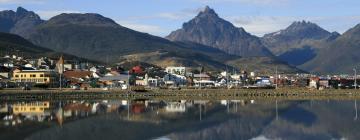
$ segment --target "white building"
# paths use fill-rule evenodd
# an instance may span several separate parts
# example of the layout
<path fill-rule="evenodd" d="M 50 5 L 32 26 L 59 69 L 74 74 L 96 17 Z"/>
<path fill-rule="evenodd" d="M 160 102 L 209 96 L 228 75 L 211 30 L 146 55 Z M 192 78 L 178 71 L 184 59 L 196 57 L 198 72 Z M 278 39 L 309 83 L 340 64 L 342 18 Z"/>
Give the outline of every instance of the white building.
<path fill-rule="evenodd" d="M 181 75 L 173 74 L 168 74 L 164 76 L 164 81 L 166 85 L 172 85 L 174 86 L 185 85 L 187 81 L 186 77 Z"/>
<path fill-rule="evenodd" d="M 166 67 L 165 72 L 170 73 L 168 74 L 173 74 L 185 76 L 186 74 L 186 68 L 184 67 Z"/>

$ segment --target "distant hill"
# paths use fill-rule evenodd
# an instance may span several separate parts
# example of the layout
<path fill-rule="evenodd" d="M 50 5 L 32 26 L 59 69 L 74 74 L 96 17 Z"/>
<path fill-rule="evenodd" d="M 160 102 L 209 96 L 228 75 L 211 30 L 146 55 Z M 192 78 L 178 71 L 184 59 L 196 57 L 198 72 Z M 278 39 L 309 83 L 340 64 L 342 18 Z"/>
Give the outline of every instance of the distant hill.
<path fill-rule="evenodd" d="M 306 73 L 306 71 L 300 70 L 293 66 L 290 66 L 285 62 L 269 57 L 243 57 L 245 58 L 241 58 L 232 60 L 226 62 L 226 64 L 239 68 L 241 68 L 244 70 L 249 71 L 253 71 L 259 74 L 268 74 L 272 75 L 275 74 L 276 70 L 276 68 L 279 74 L 286 73 L 286 74 L 291 73 Z"/>
<path fill-rule="evenodd" d="M 335 40 L 327 47 L 319 51 L 319 54 L 315 58 L 308 62 L 300 66 L 300 68 L 311 71 L 319 73 L 349 73 L 349 74 L 353 73 L 353 68 L 360 68 L 360 24 L 359 24 L 347 31 L 342 35 Z"/>
<path fill-rule="evenodd" d="M 282 60 L 296 66 L 303 64 L 312 59 L 317 55 L 319 49 L 326 47 L 326 44 L 336 39 L 340 34 L 335 32 L 331 33 L 325 30 L 314 23 L 303 21 L 293 22 L 290 26 L 283 30 L 278 31 L 273 33 L 267 34 L 262 37 L 264 44 L 277 56 Z"/>
<path fill-rule="evenodd" d="M 181 29 L 176 30 L 166 37 L 168 39 L 174 41 L 180 41 L 193 42 L 217 48 L 229 54 L 236 55 L 244 57 L 259 56 L 272 56 L 271 52 L 264 46 L 259 38 L 248 33 L 242 28 L 237 28 L 231 23 L 219 17 L 215 12 L 215 11 L 207 6 L 204 10 L 200 12 L 197 16 L 188 22 L 184 23 Z"/>
<path fill-rule="evenodd" d="M 6 55 L 6 54 L 10 55 L 14 54 L 15 55 L 21 56 L 25 58 L 35 58 L 46 57 L 51 58 L 57 60 L 62 54 L 67 59 L 87 60 L 85 59 L 74 56 L 55 52 L 49 49 L 37 46 L 33 44 L 27 40 L 17 35 L 6 33 L 1 33 L 0 31 L 0 54 L 2 55 Z"/>

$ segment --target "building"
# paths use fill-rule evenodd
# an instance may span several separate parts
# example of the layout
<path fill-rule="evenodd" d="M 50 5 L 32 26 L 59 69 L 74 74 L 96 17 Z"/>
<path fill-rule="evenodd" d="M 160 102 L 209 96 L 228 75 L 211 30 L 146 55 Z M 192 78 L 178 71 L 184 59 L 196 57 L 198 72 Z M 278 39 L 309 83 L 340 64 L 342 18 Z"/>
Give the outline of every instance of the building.
<path fill-rule="evenodd" d="M 165 80 L 163 80 L 165 83 L 165 85 L 170 86 L 182 86 L 186 85 L 187 81 L 187 78 L 185 76 L 174 74 L 166 74 L 163 79 Z"/>
<path fill-rule="evenodd" d="M 165 72 L 167 72 L 169 74 L 173 74 L 185 76 L 186 74 L 186 68 L 184 67 L 166 67 Z"/>
<path fill-rule="evenodd" d="M 59 83 L 58 78 L 58 74 L 57 76 L 56 72 L 49 70 L 25 70 L 15 69 L 13 72 L 13 74 L 11 80 L 12 82 L 28 84 L 46 84 L 50 86 L 51 87 L 57 87 L 58 83 Z"/>
<path fill-rule="evenodd" d="M 129 77 L 128 75 L 124 75 L 120 74 L 122 75 L 112 76 L 106 76 L 99 78 L 99 81 L 105 83 L 106 85 L 107 86 L 112 88 L 121 87 L 124 85 L 127 85 L 128 83 Z"/>
<path fill-rule="evenodd" d="M 72 70 L 73 69 L 73 65 L 69 63 L 65 63 L 67 64 L 64 64 L 64 70 Z"/>
<path fill-rule="evenodd" d="M 4 66 L 0 66 L 0 77 L 7 78 L 5 79 L 10 78 L 10 69 Z"/>
<path fill-rule="evenodd" d="M 84 82 L 89 80 L 91 80 L 89 79 L 93 77 L 93 72 L 91 71 L 87 71 L 75 70 L 71 70 L 69 71 L 65 71 L 64 74 L 65 79 L 69 80 L 69 81 L 77 83 L 82 82 Z"/>
<path fill-rule="evenodd" d="M 203 74 L 194 74 L 193 78 L 195 82 L 196 81 L 210 81 L 211 79 L 211 77 L 207 74 L 201 73 Z"/>

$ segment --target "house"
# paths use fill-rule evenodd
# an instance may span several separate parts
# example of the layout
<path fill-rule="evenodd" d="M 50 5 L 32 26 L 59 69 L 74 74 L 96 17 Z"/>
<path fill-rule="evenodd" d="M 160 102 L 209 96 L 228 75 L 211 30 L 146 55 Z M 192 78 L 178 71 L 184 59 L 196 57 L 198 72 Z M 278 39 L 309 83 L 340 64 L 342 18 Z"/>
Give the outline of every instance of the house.
<path fill-rule="evenodd" d="M 187 79 L 185 76 L 174 74 L 166 74 L 163 79 L 164 79 L 165 84 L 168 86 L 181 86 L 186 85 Z"/>
<path fill-rule="evenodd" d="M 165 73 L 166 72 L 169 74 L 173 74 L 185 76 L 186 74 L 186 68 L 184 67 L 166 67 L 165 69 Z"/>
<path fill-rule="evenodd" d="M 318 77 L 314 77 L 310 78 L 309 84 L 309 88 L 314 88 L 315 89 L 319 88 L 319 82 L 320 78 Z"/>
<path fill-rule="evenodd" d="M 93 72 L 95 73 L 100 71 L 99 70 L 97 67 L 96 67 L 94 66 L 92 67 L 88 70 Z"/>
<path fill-rule="evenodd" d="M 106 76 L 99 78 L 99 81 L 104 83 L 107 86 L 112 88 L 123 87 L 123 86 L 128 84 L 129 78 L 129 76 L 127 75 L 120 74 L 122 75 L 110 76 Z"/>
<path fill-rule="evenodd" d="M 256 80 L 255 85 L 258 86 L 265 87 L 273 85 L 272 84 L 270 80 L 270 77 L 266 76 L 262 76 L 260 77 L 256 77 Z"/>
<path fill-rule="evenodd" d="M 211 79 L 211 77 L 207 74 L 204 73 L 200 74 L 194 74 L 193 76 L 193 80 L 196 81 L 202 81 L 202 80 L 206 81 L 210 81 Z"/>
<path fill-rule="evenodd" d="M 17 68 L 17 69 L 14 70 L 13 73 L 11 80 L 12 82 L 28 84 L 46 84 L 52 87 L 57 87 L 58 83 L 59 83 L 57 74 L 56 73 L 56 72 L 49 70 L 26 70 Z"/>
<path fill-rule="evenodd" d="M 8 68 L 4 66 L 0 66 L 0 76 L 3 78 L 1 79 L 7 78 L 5 79 L 10 78 L 10 68 Z"/>
<path fill-rule="evenodd" d="M 29 63 L 27 64 L 25 64 L 24 67 L 31 68 L 33 68 L 33 65 Z"/>
<path fill-rule="evenodd" d="M 63 63 L 64 70 L 72 70 L 73 69 L 73 65 L 69 63 L 65 63 L 64 65 Z"/>
<path fill-rule="evenodd" d="M 63 75 L 64 75 L 65 79 L 66 79 L 72 82 L 82 82 L 87 81 L 91 78 L 93 77 L 93 72 L 89 71 L 75 70 L 71 70 L 69 71 L 65 71 Z"/>

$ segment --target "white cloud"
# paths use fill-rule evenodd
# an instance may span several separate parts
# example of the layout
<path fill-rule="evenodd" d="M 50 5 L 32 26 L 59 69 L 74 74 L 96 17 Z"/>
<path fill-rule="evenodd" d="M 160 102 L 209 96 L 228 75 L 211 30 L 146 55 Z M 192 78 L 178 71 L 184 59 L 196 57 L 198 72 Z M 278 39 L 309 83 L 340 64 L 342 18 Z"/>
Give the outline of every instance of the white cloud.
<path fill-rule="evenodd" d="M 138 31 L 151 34 L 156 35 L 165 35 L 167 32 L 168 31 L 159 26 L 146 24 L 139 23 L 131 21 L 115 21 L 122 26 Z"/>
<path fill-rule="evenodd" d="M 80 11 L 66 10 L 57 10 L 43 11 L 39 10 L 41 11 L 35 11 L 35 13 L 39 14 L 40 17 L 44 19 L 50 19 L 50 18 L 60 14 L 63 13 L 81 13 Z"/>
<path fill-rule="evenodd" d="M 231 17 L 225 18 L 228 20 L 238 27 L 242 27 L 247 31 L 255 35 L 260 36 L 265 35 L 263 34 L 274 32 L 285 28 L 293 22 L 299 20 L 298 18 L 286 17 L 280 17 L 260 16 L 234 16 L 236 17 Z"/>
<path fill-rule="evenodd" d="M 27 3 L 36 4 L 42 4 L 47 0 L 0 0 L 0 4 L 23 4 Z"/>
<path fill-rule="evenodd" d="M 258 36 L 262 36 L 265 34 L 278 31 L 285 28 L 295 21 L 299 21 L 304 20 L 316 23 L 317 24 L 321 27 L 331 32 L 334 31 L 341 33 L 345 32 L 345 31 L 359 23 L 358 21 L 360 21 L 360 16 L 348 16 L 326 17 L 302 17 L 270 16 L 234 16 L 225 18 L 226 19 L 233 23 L 234 25 L 238 27 L 242 27 L 247 31 L 253 34 Z"/>

